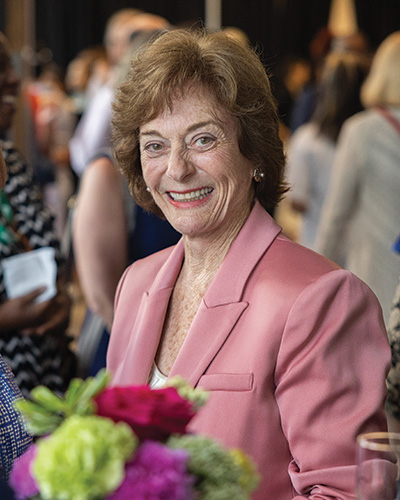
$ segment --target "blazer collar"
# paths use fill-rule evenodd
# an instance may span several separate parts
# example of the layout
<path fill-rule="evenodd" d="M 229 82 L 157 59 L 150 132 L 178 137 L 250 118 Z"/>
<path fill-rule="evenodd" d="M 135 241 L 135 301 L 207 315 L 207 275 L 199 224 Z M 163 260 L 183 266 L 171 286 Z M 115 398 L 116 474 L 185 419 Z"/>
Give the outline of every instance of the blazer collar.
<path fill-rule="evenodd" d="M 224 343 L 248 304 L 242 301 L 243 291 L 250 274 L 270 245 L 282 230 L 261 206 L 257 201 L 245 224 L 239 233 L 205 295 L 178 356 L 170 373 L 170 377 L 177 374 L 183 377 L 193 386 L 197 385 L 200 378 Z M 160 270 L 148 292 L 144 294 L 139 312 L 138 325 L 147 335 L 138 335 L 134 355 L 140 356 L 142 369 L 148 374 L 155 356 L 161 334 L 169 299 L 183 262 L 184 254 L 182 239 L 176 246 Z M 140 369 L 133 364 L 132 370 Z"/>
<path fill-rule="evenodd" d="M 242 292 L 248 277 L 255 266 L 282 229 L 256 200 L 255 204 L 247 220 L 231 246 L 222 264 L 205 295 L 204 300 L 208 307 L 212 307 L 241 300 Z M 182 238 L 175 247 L 160 270 L 149 291 L 149 295 L 165 289 L 174 287 L 184 259 L 184 249 Z"/>
<path fill-rule="evenodd" d="M 208 307 L 215 307 L 224 304 L 240 301 L 248 278 L 254 268 L 277 236 L 282 230 L 260 204 L 257 200 L 247 220 L 231 246 L 221 266 L 204 297 L 204 300 Z"/>

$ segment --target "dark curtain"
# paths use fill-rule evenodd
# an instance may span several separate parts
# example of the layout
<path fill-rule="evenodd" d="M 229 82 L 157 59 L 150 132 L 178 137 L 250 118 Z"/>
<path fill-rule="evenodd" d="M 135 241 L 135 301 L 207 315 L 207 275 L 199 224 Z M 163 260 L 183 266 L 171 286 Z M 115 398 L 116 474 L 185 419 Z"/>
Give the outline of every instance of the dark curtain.
<path fill-rule="evenodd" d="M 400 30 L 400 1 L 398 0 L 371 1 L 359 0 L 355 0 L 356 8 L 357 10 L 359 29 L 365 33 L 373 50 L 377 48 L 384 38 L 394 31 Z"/>
<path fill-rule="evenodd" d="M 38 48 L 47 47 L 51 49 L 55 62 L 64 68 L 71 59 L 83 48 L 101 43 L 106 22 L 110 15 L 120 8 L 134 7 L 166 17 L 173 24 L 179 26 L 188 26 L 204 21 L 204 0 L 36 0 L 36 27 Z M 227 26 L 237 26 L 245 31 L 253 44 L 261 50 L 264 63 L 272 68 L 286 55 L 307 56 L 309 43 L 319 29 L 327 24 L 329 14 L 330 0 L 222 0 L 222 25 Z M 391 32 L 400 29 L 400 0 L 368 0 L 355 0 L 360 28 L 367 36 L 372 48 L 376 48 L 383 39 Z M 4 30 L 5 17 L 4 0 L 0 0 L 0 29 Z"/>
<path fill-rule="evenodd" d="M 5 28 L 5 9 L 4 0 L 0 0 L 0 31 L 4 32 Z"/>
<path fill-rule="evenodd" d="M 89 46 L 102 43 L 103 35 L 107 19 L 116 11 L 122 8 L 129 7 L 137 8 L 160 15 L 168 19 L 173 25 L 190 25 L 204 18 L 204 0 L 192 0 L 185 2 L 178 0 L 86 0 L 36 0 L 36 17 L 37 37 L 39 45 L 49 47 L 52 51 L 55 62 L 64 67 L 81 50 Z"/>

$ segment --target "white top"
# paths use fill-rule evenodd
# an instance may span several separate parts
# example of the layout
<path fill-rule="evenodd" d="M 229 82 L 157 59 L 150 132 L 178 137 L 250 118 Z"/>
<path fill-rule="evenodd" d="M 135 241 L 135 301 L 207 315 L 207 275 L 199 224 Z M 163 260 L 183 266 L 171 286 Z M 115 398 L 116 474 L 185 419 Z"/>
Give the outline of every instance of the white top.
<path fill-rule="evenodd" d="M 149 381 L 148 383 L 152 389 L 157 389 L 162 388 L 165 384 L 167 380 L 167 376 L 164 375 L 158 368 L 155 362 L 153 364 L 152 370 L 149 377 Z"/>
<path fill-rule="evenodd" d="M 400 270 L 400 255 L 393 251 L 392 247 L 400 232 L 400 136 L 394 127 L 375 109 L 369 109 L 355 115 L 346 121 L 340 135 L 332 174 L 332 178 L 317 237 L 317 250 L 330 259 L 336 260 L 338 253 L 338 244 L 346 237 L 346 268 L 353 272 L 370 286 L 380 301 L 387 324 Z M 392 108 L 391 112 L 400 122 L 400 109 Z"/>
<path fill-rule="evenodd" d="M 300 243 L 309 248 L 315 249 L 315 241 L 322 208 L 328 188 L 335 152 L 335 145 L 333 141 L 320 134 L 317 127 L 314 123 L 307 123 L 299 128 L 290 139 L 288 147 L 288 180 L 292 190 L 288 194 L 289 199 L 302 203 L 308 208 L 302 215 L 302 225 L 299 236 Z"/>
<path fill-rule="evenodd" d="M 69 143 L 70 159 L 72 168 L 78 176 L 81 176 L 88 163 L 99 149 L 106 148 L 111 146 L 111 104 L 114 97 L 114 91 L 107 83 L 97 89 L 77 126 L 73 136 Z"/>

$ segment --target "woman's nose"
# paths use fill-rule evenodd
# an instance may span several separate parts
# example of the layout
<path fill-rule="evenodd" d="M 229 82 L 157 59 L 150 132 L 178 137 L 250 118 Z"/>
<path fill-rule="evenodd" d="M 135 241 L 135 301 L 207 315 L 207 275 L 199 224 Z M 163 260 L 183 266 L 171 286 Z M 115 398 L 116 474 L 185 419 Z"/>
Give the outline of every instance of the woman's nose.
<path fill-rule="evenodd" d="M 178 181 L 183 181 L 187 177 L 191 175 L 195 170 L 193 165 L 188 156 L 187 152 L 182 150 L 178 149 L 171 148 L 171 150 L 168 159 L 167 171 L 167 175 L 172 179 Z"/>

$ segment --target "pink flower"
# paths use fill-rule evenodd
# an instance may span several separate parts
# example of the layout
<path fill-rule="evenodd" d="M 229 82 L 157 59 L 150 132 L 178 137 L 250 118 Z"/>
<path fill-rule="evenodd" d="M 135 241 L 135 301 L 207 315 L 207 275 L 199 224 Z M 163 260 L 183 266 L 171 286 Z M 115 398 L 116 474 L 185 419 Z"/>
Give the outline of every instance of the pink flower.
<path fill-rule="evenodd" d="M 32 444 L 22 456 L 14 462 L 13 468 L 10 475 L 9 484 L 15 494 L 16 500 L 23 500 L 34 496 L 40 492 L 31 471 L 37 452 L 37 448 L 35 444 Z"/>
<path fill-rule="evenodd" d="M 194 415 L 193 407 L 189 402 L 180 396 L 175 388 L 171 387 L 152 391 L 149 386 L 138 386 L 136 387 L 118 387 L 108 388 L 95 399 L 97 406 L 97 415 L 110 418 L 116 422 L 123 421 L 129 424 L 140 439 L 165 440 L 171 433 L 185 433 L 186 426 Z"/>
<path fill-rule="evenodd" d="M 188 456 L 186 451 L 178 449 L 176 450 L 170 449 L 160 443 L 152 441 L 146 441 L 140 447 L 135 457 L 126 467 L 126 475 L 122 485 L 106 500 L 192 500 L 193 496 L 192 491 L 192 486 L 195 478 L 186 473 L 186 464 Z"/>

